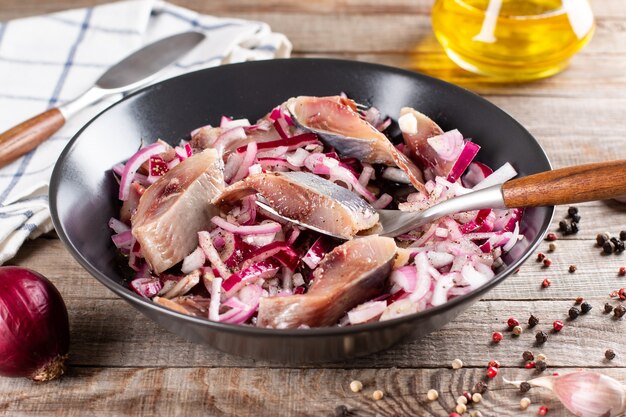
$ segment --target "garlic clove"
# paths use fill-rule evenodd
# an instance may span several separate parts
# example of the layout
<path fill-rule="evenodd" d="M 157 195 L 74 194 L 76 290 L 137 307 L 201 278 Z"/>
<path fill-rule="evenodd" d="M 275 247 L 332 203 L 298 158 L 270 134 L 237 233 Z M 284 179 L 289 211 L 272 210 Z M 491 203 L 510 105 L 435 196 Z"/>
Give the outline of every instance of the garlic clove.
<path fill-rule="evenodd" d="M 565 407 L 577 416 L 588 417 L 615 417 L 624 415 L 626 411 L 626 390 L 623 385 L 614 379 L 602 374 L 586 371 L 579 371 L 563 375 L 542 377 L 527 381 L 532 387 L 542 387 L 552 390 Z M 505 382 L 519 387 L 522 381 L 509 381 L 505 379 Z"/>

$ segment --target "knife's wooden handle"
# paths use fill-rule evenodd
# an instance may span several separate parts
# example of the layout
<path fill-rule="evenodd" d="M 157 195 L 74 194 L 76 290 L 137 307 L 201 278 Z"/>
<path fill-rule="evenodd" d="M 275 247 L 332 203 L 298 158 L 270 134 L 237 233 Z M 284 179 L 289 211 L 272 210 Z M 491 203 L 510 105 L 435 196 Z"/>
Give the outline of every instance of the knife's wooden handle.
<path fill-rule="evenodd" d="M 48 138 L 65 124 L 65 119 L 59 108 L 52 108 L 17 125 L 0 135 L 0 167 L 9 163 L 33 149 Z"/>
<path fill-rule="evenodd" d="M 527 207 L 566 204 L 606 199 L 626 195 L 626 160 L 620 160 L 575 166 L 536 174 L 509 181 L 503 184 L 502 190 L 506 207 Z"/>

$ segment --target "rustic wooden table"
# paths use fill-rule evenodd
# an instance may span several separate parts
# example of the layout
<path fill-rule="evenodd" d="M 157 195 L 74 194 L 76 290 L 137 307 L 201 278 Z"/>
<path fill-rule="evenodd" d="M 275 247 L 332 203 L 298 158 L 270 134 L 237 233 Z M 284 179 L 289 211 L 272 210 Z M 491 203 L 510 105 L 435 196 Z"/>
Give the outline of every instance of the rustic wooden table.
<path fill-rule="evenodd" d="M 504 283 L 447 326 L 420 341 L 404 344 L 379 354 L 346 362 L 314 367 L 281 367 L 227 355 L 169 334 L 108 291 L 82 269 L 54 236 L 27 243 L 11 263 L 27 266 L 49 276 L 63 294 L 70 312 L 72 343 L 69 373 L 60 380 L 39 385 L 26 380 L 0 379 L 0 413 L 13 416 L 48 415 L 223 415 L 246 416 L 277 415 L 335 415 L 342 405 L 354 415 L 394 415 L 447 416 L 455 404 L 455 398 L 485 374 L 487 361 L 498 358 L 502 365 L 500 373 L 510 379 L 528 379 L 534 373 L 523 368 L 521 354 L 525 349 L 547 355 L 550 372 L 565 373 L 577 368 L 593 369 L 626 382 L 626 322 L 602 313 L 610 291 L 626 285 L 626 278 L 618 277 L 618 268 L 626 263 L 625 255 L 603 256 L 595 245 L 596 233 L 607 230 L 615 234 L 626 227 L 626 206 L 607 201 L 581 205 L 581 233 L 558 240 L 558 249 L 549 255 L 554 264 L 545 270 L 532 258 Z M 456 68 L 445 56 L 432 35 L 429 17 L 432 0 L 324 0 L 303 2 L 292 0 L 232 0 L 228 1 L 176 0 L 178 4 L 211 14 L 263 20 L 293 40 L 295 56 L 324 56 L 377 62 L 412 69 L 450 80 L 478 92 L 514 116 L 537 137 L 556 167 L 626 157 L 624 111 L 626 104 L 626 13 L 621 0 L 602 0 L 593 3 L 598 29 L 590 45 L 574 59 L 569 69 L 552 79 L 521 85 L 494 85 Z M 544 390 L 534 389 L 528 394 L 534 403 L 526 413 L 519 410 L 520 393 L 497 379 L 476 408 L 486 416 L 536 415 L 540 404 L 549 406 L 552 417 L 571 415 Z M 507 333 L 503 342 L 496 346 L 490 344 L 491 331 L 505 329 L 508 316 L 516 316 L 525 322 L 531 312 L 542 320 L 538 328 L 549 329 L 553 320 L 564 319 L 577 296 L 584 296 L 594 307 L 590 314 L 565 323 L 565 328 L 539 349 L 533 345 L 535 332 L 527 330 L 516 340 Z M 0 20 L 89 5 L 97 2 L 89 0 L 0 0 Z M 354 394 L 347 387 L 353 378 L 364 382 L 364 392 Z M 432 387 L 440 392 L 440 400 L 428 403 L 425 393 Z M 453 371 L 449 365 L 455 357 L 464 360 L 464 369 Z M 385 391 L 384 400 L 374 402 L 370 397 L 375 388 Z M 610 347 L 618 353 L 614 360 L 606 361 L 603 353 Z M 539 286 L 545 277 L 552 279 L 552 287 L 542 290 Z M 554 224 L 565 216 L 566 207 L 558 207 Z M 568 273 L 570 263 L 577 266 L 576 273 Z"/>

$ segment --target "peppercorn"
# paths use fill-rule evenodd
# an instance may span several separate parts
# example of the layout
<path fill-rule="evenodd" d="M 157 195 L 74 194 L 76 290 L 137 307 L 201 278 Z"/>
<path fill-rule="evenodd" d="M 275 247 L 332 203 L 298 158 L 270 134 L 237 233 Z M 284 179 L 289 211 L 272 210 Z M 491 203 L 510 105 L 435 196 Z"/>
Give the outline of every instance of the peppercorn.
<path fill-rule="evenodd" d="M 372 395 L 372 398 L 376 401 L 380 400 L 382 399 L 384 395 L 383 391 L 379 390 L 375 390 Z"/>
<path fill-rule="evenodd" d="M 528 324 L 531 328 L 535 326 L 539 323 L 539 319 L 533 315 L 531 313 L 531 315 L 528 320 Z"/>
<path fill-rule="evenodd" d="M 541 406 L 539 409 L 538 414 L 541 416 L 545 416 L 548 412 L 548 408 L 545 406 Z"/>
<path fill-rule="evenodd" d="M 472 396 L 473 395 L 466 391 L 463 392 L 463 396 L 467 401 L 467 403 L 471 403 L 473 401 Z"/>
<path fill-rule="evenodd" d="M 531 389 L 531 385 L 527 382 L 525 381 L 520 384 L 520 391 L 521 393 L 525 393 L 529 391 Z"/>
<path fill-rule="evenodd" d="M 607 349 L 605 352 L 605 358 L 608 360 L 613 360 L 616 356 L 616 354 L 613 349 Z"/>
<path fill-rule="evenodd" d="M 525 368 L 527 369 L 531 369 L 535 368 L 536 365 L 535 362 L 531 361 L 532 362 L 528 362 L 525 364 Z"/>
<path fill-rule="evenodd" d="M 619 268 L 618 273 L 619 276 L 625 276 L 626 274 L 626 267 L 623 266 Z"/>
<path fill-rule="evenodd" d="M 605 315 L 606 314 L 608 314 L 612 312 L 613 311 L 613 307 L 608 303 L 605 303 L 604 308 Z"/>
<path fill-rule="evenodd" d="M 617 296 L 618 294 L 619 299 L 623 301 L 626 300 L 626 289 L 624 288 L 620 288 L 618 291 Z"/>
<path fill-rule="evenodd" d="M 479 393 L 474 393 L 471 397 L 473 403 L 478 403 L 482 401 L 482 395 Z"/>
<path fill-rule="evenodd" d="M 555 251 L 557 247 L 556 243 L 552 242 L 550 242 L 548 246 L 548 248 L 549 252 L 553 252 Z"/>
<path fill-rule="evenodd" d="M 603 250 L 605 254 L 611 254 L 614 250 L 614 246 L 612 242 L 608 241 L 606 241 L 603 245 Z"/>
<path fill-rule="evenodd" d="M 462 415 L 467 411 L 467 406 L 465 405 L 466 404 L 458 403 L 455 408 L 456 412 Z"/>
<path fill-rule="evenodd" d="M 488 367 L 491 367 L 500 368 L 501 365 L 500 365 L 499 361 L 495 360 L 492 360 L 488 362 Z"/>
<path fill-rule="evenodd" d="M 349 385 L 352 392 L 359 392 L 363 389 L 363 385 L 361 381 L 355 380 L 353 380 Z"/>
<path fill-rule="evenodd" d="M 537 255 L 537 261 L 542 261 L 544 260 L 546 256 L 541 252 L 540 251 Z"/>
<path fill-rule="evenodd" d="M 346 417 L 351 415 L 351 414 L 348 408 L 344 405 L 340 405 L 335 408 L 335 417 Z"/>
<path fill-rule="evenodd" d="M 547 267 L 546 268 L 551 266 L 552 262 L 549 258 L 545 258 L 543 261 L 543 267 Z"/>
<path fill-rule="evenodd" d="M 568 208 L 568 216 L 570 217 L 576 215 L 578 212 L 578 208 L 574 206 L 572 206 Z"/>
<path fill-rule="evenodd" d="M 626 308 L 622 305 L 620 305 L 616 307 L 615 308 L 613 311 L 615 317 L 618 318 L 618 319 L 623 317 L 626 312 Z"/>
<path fill-rule="evenodd" d="M 573 320 L 577 318 L 580 314 L 580 310 L 575 307 L 571 307 L 568 312 L 569 317 Z"/>
<path fill-rule="evenodd" d="M 461 395 L 456 400 L 457 404 L 461 404 L 466 405 L 468 402 L 467 398 L 465 396 Z"/>
<path fill-rule="evenodd" d="M 551 280 L 547 278 L 545 278 L 542 282 L 541 286 L 543 287 L 541 288 L 548 288 L 551 284 Z"/>
<path fill-rule="evenodd" d="M 507 321 L 507 323 L 508 327 L 512 329 L 514 327 L 519 325 L 520 324 L 518 320 L 512 317 L 510 317 Z"/>
<path fill-rule="evenodd" d="M 565 232 L 567 230 L 568 224 L 566 220 L 561 220 L 559 223 L 559 230 L 563 232 Z"/>
<path fill-rule="evenodd" d="M 620 240 L 624 241 L 625 239 L 626 241 L 626 230 L 622 230 L 621 232 L 620 230 L 619 236 Z"/>
<path fill-rule="evenodd" d="M 476 410 L 472 410 L 469 415 L 471 417 L 483 417 L 482 413 L 480 411 Z M 478 395 L 480 395 L 479 393 Z"/>
<path fill-rule="evenodd" d="M 581 310 L 582 314 L 587 314 L 593 307 L 587 302 L 583 302 L 581 305 Z"/>
<path fill-rule="evenodd" d="M 626 248 L 626 246 L 624 242 L 620 240 L 618 240 L 615 244 L 615 252 L 618 253 L 623 253 Z"/>
<path fill-rule="evenodd" d="M 499 343 L 503 338 L 503 336 L 501 332 L 493 332 L 492 337 L 493 344 L 494 343 Z"/>
<path fill-rule="evenodd" d="M 579 226 L 577 222 L 576 221 L 572 221 L 570 225 L 570 229 L 571 229 L 570 233 L 574 234 L 578 233 L 579 229 Z"/>
<path fill-rule="evenodd" d="M 452 361 L 451 365 L 453 369 L 459 369 L 463 367 L 463 362 L 459 359 L 457 358 Z"/>
<path fill-rule="evenodd" d="M 553 323 L 553 329 L 555 332 L 559 332 L 563 328 L 564 324 L 563 321 L 559 320 L 555 320 Z"/>
<path fill-rule="evenodd" d="M 538 331 L 535 336 L 537 344 L 542 344 L 546 342 L 548 338 L 548 336 L 546 332 L 544 331 Z"/>
<path fill-rule="evenodd" d="M 522 410 L 526 410 L 529 406 L 531 404 L 531 400 L 529 398 L 525 397 L 520 400 L 520 409 Z"/>
<path fill-rule="evenodd" d="M 427 393 L 427 397 L 429 401 L 434 401 L 438 399 L 439 395 L 438 391 L 434 389 L 430 389 Z"/>
<path fill-rule="evenodd" d="M 576 298 L 575 303 L 575 304 L 580 305 L 584 300 L 584 298 L 579 296 L 579 297 Z"/>
<path fill-rule="evenodd" d="M 546 355 L 541 353 L 540 352 L 537 356 L 537 360 L 540 361 L 544 361 L 544 363 L 547 359 Z"/>
<path fill-rule="evenodd" d="M 537 371 L 538 372 L 542 372 L 546 370 L 547 366 L 547 365 L 545 361 L 536 361 L 535 364 L 535 368 Z"/>
<path fill-rule="evenodd" d="M 572 216 L 571 215 L 572 221 L 572 223 L 577 222 L 575 223 L 579 223 L 581 219 L 581 216 L 577 214 L 576 214 Z"/>
<path fill-rule="evenodd" d="M 548 241 L 554 241 L 558 239 L 557 235 L 554 233 L 551 232 L 547 234 L 546 239 Z"/>
<path fill-rule="evenodd" d="M 534 354 L 530 351 L 524 351 L 522 355 L 524 361 L 530 361 L 534 360 Z"/>
<path fill-rule="evenodd" d="M 453 413 L 450 413 L 448 417 L 461 417 L 461 415 L 455 412 L 451 412 Z"/>
<path fill-rule="evenodd" d="M 609 241 L 611 236 L 610 235 L 608 232 L 605 232 L 597 234 L 596 239 L 597 245 L 601 247 L 603 247 L 606 242 Z"/>
<path fill-rule="evenodd" d="M 494 367 L 489 367 L 487 371 L 487 376 L 492 379 L 496 377 L 498 373 L 498 369 Z"/>
<path fill-rule="evenodd" d="M 570 265 L 568 269 L 570 273 L 574 273 L 577 269 L 576 265 Z"/>
<path fill-rule="evenodd" d="M 488 389 L 488 387 L 486 383 L 482 381 L 478 381 L 474 386 L 472 390 L 472 393 L 477 393 L 484 394 Z"/>
<path fill-rule="evenodd" d="M 512 330 L 513 335 L 515 336 L 519 336 L 521 335 L 523 331 L 522 327 L 518 325 L 519 326 L 515 326 Z"/>

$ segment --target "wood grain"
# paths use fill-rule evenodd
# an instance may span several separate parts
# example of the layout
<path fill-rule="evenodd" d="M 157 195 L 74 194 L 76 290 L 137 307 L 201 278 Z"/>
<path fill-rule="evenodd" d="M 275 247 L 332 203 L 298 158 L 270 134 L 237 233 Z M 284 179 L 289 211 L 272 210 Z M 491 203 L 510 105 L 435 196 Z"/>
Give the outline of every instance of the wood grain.
<path fill-rule="evenodd" d="M 65 124 L 65 119 L 61 112 L 58 108 L 52 108 L 23 122 L 0 134 L 0 167 L 9 163 L 33 149 L 48 138 Z"/>
<path fill-rule="evenodd" d="M 589 201 L 609 199 L 626 195 L 626 160 L 618 160 L 570 167 L 544 172 L 510 180 L 502 185 L 502 193 L 506 207 L 533 207 L 566 204 L 572 204 Z"/>
<path fill-rule="evenodd" d="M 547 269 L 531 257 L 521 268 L 450 324 L 419 341 L 402 344 L 378 354 L 346 362 L 303 368 L 280 368 L 268 363 L 236 358 L 165 332 L 87 274 L 56 239 L 40 239 L 27 243 L 11 263 L 27 266 L 42 272 L 54 282 L 67 301 L 71 322 L 72 342 L 69 374 L 61 380 L 40 386 L 25 380 L 0 379 L 0 415 L 121 416 L 132 415 L 335 416 L 337 406 L 345 405 L 353 416 L 447 416 L 454 405 L 454 398 L 483 376 L 488 360 L 500 359 L 504 377 L 528 379 L 533 372 L 520 368 L 522 350 L 546 353 L 550 367 L 564 373 L 576 367 L 590 368 L 626 382 L 626 319 L 614 320 L 601 312 L 610 292 L 626 285 L 626 278 L 618 275 L 619 266 L 626 266 L 626 254 L 602 255 L 594 240 L 597 232 L 626 230 L 626 204 L 606 201 L 580 204 L 580 233 L 559 238 L 555 252 L 548 252 L 548 241 L 539 247 L 553 262 Z M 531 83 L 502 85 L 459 69 L 448 59 L 432 34 L 429 15 L 433 0 L 319 0 L 306 2 L 290 0 L 233 0 L 229 1 L 173 0 L 177 4 L 213 15 L 255 19 L 268 22 L 274 30 L 285 33 L 294 43 L 294 56 L 328 57 L 366 61 L 401 67 L 451 81 L 479 93 L 512 115 L 534 135 L 547 152 L 555 168 L 614 159 L 626 159 L 624 113 L 626 105 L 626 12 L 621 0 L 593 1 L 592 6 L 597 19 L 597 31 L 591 43 L 572 60 L 570 67 L 558 76 Z M 545 346 L 534 346 L 534 331 L 527 330 L 516 340 L 507 333 L 500 346 L 488 343 L 492 330 L 504 330 L 509 315 L 525 321 L 531 312 L 542 320 L 538 328 L 547 329 L 554 319 L 564 319 L 576 296 L 584 296 L 595 307 L 589 314 L 567 324 L 560 334 L 551 334 Z M 0 20 L 104 3 L 110 0 L 0 0 Z M 483 415 L 512 416 L 521 414 L 517 407 L 521 395 L 497 380 L 479 408 Z M 530 392 L 534 403 L 526 414 L 535 416 L 540 403 L 550 407 L 550 417 L 572 416 L 543 391 Z M 363 380 L 365 391 L 356 394 L 347 389 L 351 379 Z M 441 391 L 440 401 L 428 403 L 424 394 L 432 387 Z M 558 206 L 551 232 L 566 215 L 567 206 Z M 467 367 L 455 372 L 448 367 L 454 358 L 461 358 Z M 385 397 L 377 403 L 370 399 L 373 389 L 385 390 Z M 616 360 L 605 361 L 604 350 L 610 347 L 617 351 Z M 544 277 L 553 281 L 548 289 L 540 289 Z M 576 272 L 568 273 L 569 265 L 576 264 Z"/>

